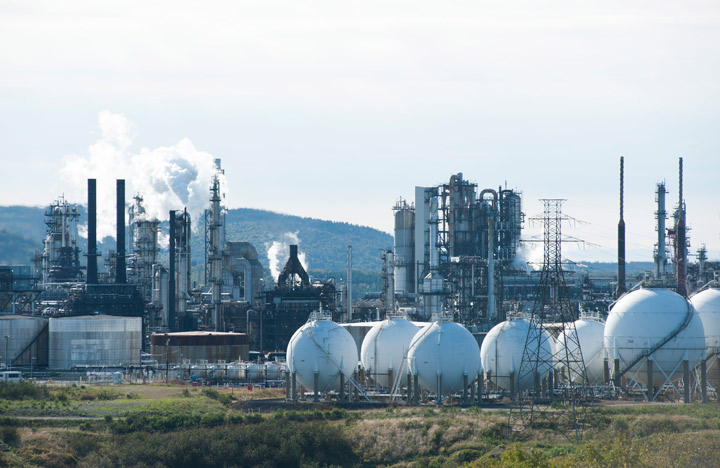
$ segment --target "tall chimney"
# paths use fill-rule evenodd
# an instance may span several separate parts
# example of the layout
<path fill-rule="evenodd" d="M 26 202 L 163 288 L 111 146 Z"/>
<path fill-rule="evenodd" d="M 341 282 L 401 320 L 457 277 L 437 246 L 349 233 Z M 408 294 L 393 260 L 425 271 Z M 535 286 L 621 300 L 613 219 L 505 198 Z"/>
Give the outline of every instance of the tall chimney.
<path fill-rule="evenodd" d="M 96 179 L 88 179 L 88 240 L 87 263 L 87 273 L 86 284 L 98 284 L 97 261 L 97 243 L 96 234 L 97 230 L 96 209 Z"/>
<path fill-rule="evenodd" d="M 683 195 L 683 158 L 679 157 L 679 195 L 678 214 L 676 222 L 676 276 L 677 288 L 676 292 L 683 297 L 687 297 L 688 293 L 687 288 L 687 241 L 686 218 L 686 210 Z"/>
<path fill-rule="evenodd" d="M 175 234 L 176 213 L 175 209 L 169 212 L 169 254 L 168 259 L 169 267 L 168 290 L 168 322 L 167 326 L 169 332 L 175 332 L 176 308 L 177 301 L 176 292 L 175 252 L 176 248 L 175 244 L 176 232 Z"/>
<path fill-rule="evenodd" d="M 626 292 L 626 282 L 625 265 L 626 261 L 625 254 L 625 233 L 624 210 L 624 157 L 620 157 L 620 219 L 618 225 L 618 249 L 617 272 L 617 279 L 618 281 L 616 293 L 616 298 L 618 298 Z"/>
<path fill-rule="evenodd" d="M 116 270 L 116 278 L 115 282 L 118 284 L 123 284 L 127 283 L 126 266 L 125 211 L 125 179 L 118 179 L 116 182 L 116 246 L 117 253 Z"/>

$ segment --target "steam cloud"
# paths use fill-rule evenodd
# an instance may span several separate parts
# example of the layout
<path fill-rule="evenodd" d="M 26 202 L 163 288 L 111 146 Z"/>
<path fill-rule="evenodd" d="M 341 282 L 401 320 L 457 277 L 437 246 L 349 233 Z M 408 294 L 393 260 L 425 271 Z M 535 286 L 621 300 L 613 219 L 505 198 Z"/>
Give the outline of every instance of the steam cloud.
<path fill-rule="evenodd" d="M 289 257 L 289 245 L 299 245 L 300 241 L 298 235 L 299 230 L 295 232 L 288 232 L 283 235 L 280 240 L 274 241 L 271 243 L 266 244 L 270 270 L 274 281 L 276 281 L 282 269 L 285 265 Z M 307 271 L 308 265 L 305 252 L 300 251 L 298 246 L 298 258 Z"/>
<path fill-rule="evenodd" d="M 99 115 L 100 138 L 89 147 L 87 156 L 69 155 L 64 158 L 61 176 L 71 183 L 77 192 L 75 196 L 80 199 L 86 199 L 87 178 L 97 178 L 98 239 L 115 236 L 115 179 L 126 178 L 126 203 L 130 203 L 136 193 L 142 195 L 146 218 L 165 220 L 170 210 L 181 210 L 186 207 L 191 216 L 195 229 L 199 226 L 204 210 L 209 207 L 210 189 L 215 172 L 214 157 L 208 153 L 197 150 L 189 139 L 183 139 L 173 146 L 152 149 L 142 148 L 138 153 L 130 149 L 137 134 L 137 127 L 124 116 L 103 110 Z M 227 193 L 227 184 L 224 176 L 219 173 L 221 193 Z"/>

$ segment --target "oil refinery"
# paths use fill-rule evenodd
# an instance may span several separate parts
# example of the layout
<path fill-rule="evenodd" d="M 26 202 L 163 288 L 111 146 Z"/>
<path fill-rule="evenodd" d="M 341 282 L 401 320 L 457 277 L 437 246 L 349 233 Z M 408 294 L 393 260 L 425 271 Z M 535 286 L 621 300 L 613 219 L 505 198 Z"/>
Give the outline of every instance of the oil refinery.
<path fill-rule="evenodd" d="M 679 160 L 679 195 L 669 228 L 665 182 L 655 186 L 657 230 L 652 272 L 639 279 L 625 277 L 624 169 L 621 161 L 617 276 L 596 277 L 562 270 L 560 248 L 561 201 L 556 201 L 557 212 L 545 215 L 545 268 L 552 258 L 562 282 L 552 282 L 520 256 L 526 219 L 521 191 L 503 186 L 481 186 L 456 173 L 444 184 L 414 187 L 414 200 L 399 198 L 393 207 L 394 246 L 382 252 L 382 290 L 360 296 L 352 293 L 352 245 L 347 248 L 345 284 L 310 277 L 295 245 L 289 245 L 289 258 L 277 277 L 267 283 L 257 247 L 241 238 L 228 239 L 220 178 L 224 173 L 217 159 L 203 219 L 192 219 L 186 207 L 178 206 L 162 220 L 147 215 L 145 194 L 137 192 L 127 204 L 124 180 L 87 180 L 87 219 L 83 221 L 81 208 L 60 197 L 45 210 L 46 237 L 32 265 L 0 266 L 0 336 L 4 338 L 3 364 L 8 368 L 37 370 L 59 378 L 102 370 L 229 383 L 255 382 L 286 387 L 287 398 L 390 400 L 475 403 L 511 401 L 525 392 L 549 398 L 575 384 L 599 398 L 634 396 L 649 401 L 717 398 L 720 313 L 719 264 L 708 261 L 703 248 L 691 264 Z M 105 253 L 103 272 L 98 267 L 97 184 L 114 184 L 116 191 L 116 248 Z M 192 280 L 191 239 L 205 235 L 201 284 Z M 83 251 L 79 232 L 87 225 L 87 249 Z M 527 357 L 530 339 L 538 339 L 534 357 Z M 567 312 L 548 306 L 554 300 L 567 305 Z M 532 359 L 533 374 L 522 373 Z M 555 243 L 546 236 L 557 228 Z"/>

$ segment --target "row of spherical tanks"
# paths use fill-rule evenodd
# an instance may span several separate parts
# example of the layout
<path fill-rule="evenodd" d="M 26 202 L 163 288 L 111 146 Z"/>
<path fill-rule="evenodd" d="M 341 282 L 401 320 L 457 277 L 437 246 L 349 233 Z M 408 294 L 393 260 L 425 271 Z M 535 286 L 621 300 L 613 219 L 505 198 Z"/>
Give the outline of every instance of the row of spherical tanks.
<path fill-rule="evenodd" d="M 440 319 L 420 327 L 403 317 L 392 316 L 373 325 L 363 340 L 359 358 L 356 344 L 350 333 L 339 325 L 327 319 L 312 319 L 294 333 L 288 345 L 287 354 L 288 372 L 295 375 L 299 385 L 320 391 L 340 390 L 342 380 L 352 378 L 360 360 L 365 374 L 379 386 L 391 388 L 399 383 L 408 373 L 418 378 L 419 385 L 431 392 L 446 395 L 460 391 L 468 380 L 472 381 L 480 370 L 480 354 L 477 342 L 471 333 L 463 326 L 446 319 Z"/>
<path fill-rule="evenodd" d="M 530 388 L 533 384 L 531 373 L 519 380 L 518 375 L 531 322 L 522 318 L 511 319 L 498 324 L 490 330 L 479 348 L 474 336 L 463 326 L 446 319 L 440 319 L 420 327 L 402 317 L 393 316 L 374 324 L 363 340 L 359 358 L 355 341 L 347 330 L 328 319 L 314 318 L 296 331 L 289 343 L 287 353 L 288 372 L 295 375 L 299 385 L 319 391 L 339 390 L 342 382 L 352 378 L 360 361 L 363 371 L 378 385 L 394 390 L 406 375 L 417 376 L 418 384 L 431 393 L 447 395 L 461 391 L 482 372 L 489 381 L 499 389 L 514 391 Z M 606 362 L 615 363 L 610 372 L 622 369 L 625 376 L 641 383 L 647 383 L 648 374 L 642 371 L 649 356 L 653 363 L 653 382 L 677 381 L 682 375 L 682 362 L 694 367 L 703 359 L 708 359 L 720 352 L 720 289 L 706 289 L 688 300 L 668 289 L 639 289 L 626 294 L 613 305 L 606 321 L 582 318 L 574 323 L 589 384 L 601 384 L 606 376 Z M 540 341 L 538 369 L 541 378 L 561 364 L 555 357 L 565 355 L 564 347 L 573 328 L 569 327 L 555 336 L 544 330 Z"/>

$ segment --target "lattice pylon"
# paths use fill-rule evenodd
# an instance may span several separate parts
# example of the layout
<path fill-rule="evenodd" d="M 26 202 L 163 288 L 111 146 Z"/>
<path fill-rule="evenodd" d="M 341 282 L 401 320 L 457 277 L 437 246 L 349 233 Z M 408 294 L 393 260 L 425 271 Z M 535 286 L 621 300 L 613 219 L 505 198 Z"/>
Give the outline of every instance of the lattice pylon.
<path fill-rule="evenodd" d="M 563 199 L 543 199 L 544 207 L 543 217 L 535 219 L 542 220 L 544 229 L 544 253 L 542 270 L 520 367 L 516 379 L 515 391 L 508 420 L 508 437 L 512 436 L 528 428 L 537 427 L 552 429 L 560 432 L 573 442 L 580 442 L 586 423 L 587 409 L 593 397 L 588 380 L 567 287 L 563 275 L 561 249 L 562 239 L 561 228 L 564 218 L 561 212 Z M 558 345 L 554 347 L 551 341 L 553 332 L 558 332 Z"/>

